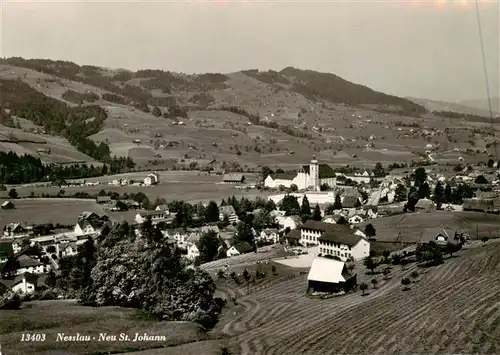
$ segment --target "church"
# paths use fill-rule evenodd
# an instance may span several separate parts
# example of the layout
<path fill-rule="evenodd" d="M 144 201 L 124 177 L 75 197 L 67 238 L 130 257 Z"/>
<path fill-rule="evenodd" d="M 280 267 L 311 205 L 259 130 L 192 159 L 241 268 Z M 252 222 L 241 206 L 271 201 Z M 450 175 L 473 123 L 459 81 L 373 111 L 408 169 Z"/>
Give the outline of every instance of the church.
<path fill-rule="evenodd" d="M 279 173 L 272 175 L 268 175 L 264 181 L 264 186 L 270 188 L 277 188 L 281 185 L 288 189 L 292 185 L 296 185 L 299 190 L 307 190 L 320 191 L 320 186 L 323 184 L 327 184 L 331 187 L 335 187 L 336 183 L 335 173 L 331 167 L 327 164 L 319 164 L 314 156 L 309 165 L 303 165 L 295 172 L 283 173 Z"/>

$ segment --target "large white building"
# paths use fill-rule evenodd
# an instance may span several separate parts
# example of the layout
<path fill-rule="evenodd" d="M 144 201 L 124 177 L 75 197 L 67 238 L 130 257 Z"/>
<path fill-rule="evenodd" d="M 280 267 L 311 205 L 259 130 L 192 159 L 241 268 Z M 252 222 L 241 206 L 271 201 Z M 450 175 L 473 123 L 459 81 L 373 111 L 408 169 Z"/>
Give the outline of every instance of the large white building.
<path fill-rule="evenodd" d="M 264 181 L 264 187 L 277 188 L 281 185 L 289 189 L 292 185 L 296 185 L 299 190 L 303 190 L 310 189 L 314 191 L 320 191 L 320 186 L 323 184 L 327 184 L 332 187 L 336 185 L 336 180 L 334 171 L 328 164 L 319 164 L 314 156 L 309 165 L 304 165 L 300 166 L 297 172 L 290 173 L 274 174 L 274 176 L 268 175 Z"/>
<path fill-rule="evenodd" d="M 345 225 L 332 224 L 319 221 L 307 220 L 300 228 L 301 233 L 299 243 L 303 245 L 319 245 L 319 254 L 336 256 L 343 261 L 345 261 L 352 257 L 355 260 L 359 260 L 369 256 L 370 250 L 370 243 L 359 233 Z"/>

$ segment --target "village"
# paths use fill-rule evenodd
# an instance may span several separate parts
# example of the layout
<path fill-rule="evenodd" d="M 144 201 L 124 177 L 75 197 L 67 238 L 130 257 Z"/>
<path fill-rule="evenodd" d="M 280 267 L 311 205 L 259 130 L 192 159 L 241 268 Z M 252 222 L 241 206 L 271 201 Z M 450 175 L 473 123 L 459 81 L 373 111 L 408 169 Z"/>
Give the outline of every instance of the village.
<path fill-rule="evenodd" d="M 402 249 L 431 241 L 445 245 L 462 238 L 466 240 L 483 238 L 457 226 L 434 225 L 431 232 L 424 230 L 419 236 L 407 241 L 404 236 L 388 236 L 374 227 L 380 221 L 395 215 L 431 215 L 461 212 L 499 214 L 497 165 L 490 163 L 464 169 L 447 174 L 433 171 L 434 166 L 394 169 L 387 173 L 379 165 L 371 171 L 366 170 L 349 175 L 336 172 L 326 164 L 320 164 L 315 157 L 308 164 L 300 166 L 295 172 L 271 173 L 263 178 L 261 189 L 279 194 L 268 194 L 266 199 L 253 206 L 249 202 L 244 209 L 235 210 L 235 198 L 217 203 L 213 201 L 203 205 L 205 215 L 212 215 L 207 219 L 193 211 L 193 220 L 205 220 L 188 226 L 175 220 L 179 209 L 173 212 L 167 203 L 153 205 L 147 211 L 139 202 L 132 200 L 113 200 L 109 195 L 97 196 L 96 203 L 107 206 L 109 214 L 100 215 L 94 212 L 84 211 L 75 217 L 74 226 L 55 226 L 50 223 L 35 225 L 24 225 L 21 221 L 10 223 L 4 227 L 0 243 L 0 262 L 3 266 L 1 283 L 8 289 L 26 295 L 33 294 L 38 289 L 43 288 L 49 274 L 57 271 L 62 259 L 76 255 L 80 247 L 90 239 L 96 240 L 104 229 L 112 229 L 119 221 L 114 220 L 112 212 L 123 209 L 132 210 L 134 214 L 130 224 L 139 235 L 142 225 L 148 221 L 161 228 L 164 239 L 181 250 L 187 263 L 195 267 L 201 265 L 202 239 L 209 233 L 217 245 L 217 251 L 212 259 L 228 259 L 224 266 L 226 272 L 236 256 L 248 253 L 268 253 L 269 257 L 284 265 L 311 268 L 309 281 L 313 283 L 312 289 L 331 290 L 348 281 L 342 275 L 345 263 L 363 260 L 385 251 L 385 242 L 393 254 Z M 220 182 L 241 188 L 246 183 L 244 174 L 223 174 Z M 146 187 L 160 183 L 158 173 L 148 173 L 140 184 Z M 1 205 L 4 210 L 16 207 L 9 199 Z M 127 180 L 114 180 L 108 184 L 116 185 L 129 184 Z M 269 250 L 280 250 L 279 256 Z"/>

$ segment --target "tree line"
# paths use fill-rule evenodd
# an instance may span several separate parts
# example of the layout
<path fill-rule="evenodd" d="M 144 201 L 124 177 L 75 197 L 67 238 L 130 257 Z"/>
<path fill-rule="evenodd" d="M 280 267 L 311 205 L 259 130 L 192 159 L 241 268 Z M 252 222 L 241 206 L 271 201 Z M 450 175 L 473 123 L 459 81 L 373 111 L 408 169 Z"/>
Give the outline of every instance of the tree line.
<path fill-rule="evenodd" d="M 83 164 L 75 164 L 67 166 L 52 164 L 47 165 L 42 163 L 41 159 L 30 155 L 25 155 L 19 156 L 12 152 L 0 152 L 0 184 L 18 184 L 67 179 L 89 178 L 111 174 L 116 174 L 128 171 L 135 167 L 135 163 L 129 158 L 117 157 L 109 158 L 106 165 L 98 166 Z"/>

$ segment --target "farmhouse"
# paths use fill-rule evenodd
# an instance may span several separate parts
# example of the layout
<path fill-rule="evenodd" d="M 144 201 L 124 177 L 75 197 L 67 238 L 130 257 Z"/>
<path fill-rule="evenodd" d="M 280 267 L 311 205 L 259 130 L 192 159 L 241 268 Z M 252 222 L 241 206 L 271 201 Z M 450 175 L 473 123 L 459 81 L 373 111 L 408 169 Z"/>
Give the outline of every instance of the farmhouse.
<path fill-rule="evenodd" d="M 19 223 L 10 223 L 5 226 L 3 230 L 3 234 L 4 238 L 22 238 L 28 236 L 30 231 L 28 228 L 24 227 Z"/>
<path fill-rule="evenodd" d="M 361 204 L 359 197 L 358 197 L 351 195 L 346 195 L 348 196 L 343 196 L 341 199 L 342 207 L 347 208 L 356 208 L 362 205 Z"/>
<path fill-rule="evenodd" d="M 224 183 L 242 183 L 245 181 L 245 177 L 241 174 L 224 174 L 222 179 Z"/>
<path fill-rule="evenodd" d="M 35 275 L 26 272 L 22 274 L 18 275 L 12 280 L 8 279 L 0 279 L 0 284 L 3 284 L 6 288 L 11 290 L 13 292 L 23 294 L 29 294 L 34 293 L 37 282 L 38 277 Z"/>
<path fill-rule="evenodd" d="M 348 224 L 358 224 L 364 222 L 364 219 L 358 214 L 349 218 L 348 222 L 350 223 Z"/>
<path fill-rule="evenodd" d="M 223 217 L 227 215 L 229 219 L 229 222 L 232 223 L 238 222 L 239 219 L 232 205 L 226 205 L 224 206 L 220 206 L 219 209 L 219 219 L 222 220 L 225 218 Z"/>
<path fill-rule="evenodd" d="M 235 256 L 247 253 L 253 250 L 252 246 L 248 243 L 246 242 L 242 242 L 244 243 L 239 243 L 234 245 L 226 251 L 226 256 L 229 258 L 233 256 Z"/>
<path fill-rule="evenodd" d="M 356 285 L 358 276 L 349 274 L 345 266 L 344 262 L 333 259 L 318 257 L 313 260 L 311 268 L 308 275 L 308 292 L 324 292 L 335 293 L 343 291 L 348 291 Z"/>
<path fill-rule="evenodd" d="M 277 229 L 265 229 L 263 230 L 262 230 L 258 238 L 259 241 L 264 242 L 270 242 L 274 244 L 278 243 L 279 241 L 279 233 Z"/>
<path fill-rule="evenodd" d="M 155 224 L 166 220 L 169 216 L 166 212 L 162 211 L 140 211 L 135 217 L 135 221 L 137 224 L 141 224 L 145 222 L 147 218 L 147 217 L 151 217 L 152 223 Z"/>
<path fill-rule="evenodd" d="M 107 204 L 112 203 L 111 197 L 109 196 L 99 196 L 96 198 L 96 202 L 99 204 Z"/>
<path fill-rule="evenodd" d="M 42 263 L 27 255 L 21 254 L 16 258 L 18 265 L 17 272 L 16 270 L 16 275 L 20 275 L 27 272 L 29 273 L 38 274 L 43 274 L 45 271 L 45 267 Z"/>
<path fill-rule="evenodd" d="M 147 176 L 144 180 L 144 185 L 149 186 L 154 185 L 159 183 L 159 175 L 156 173 L 151 173 L 147 175 Z"/>
<path fill-rule="evenodd" d="M 415 206 L 415 210 L 419 212 L 427 212 L 425 213 L 431 212 L 436 210 L 436 207 L 433 201 L 429 200 L 430 199 L 422 198 L 424 199 L 419 199 L 416 205 Z"/>
<path fill-rule="evenodd" d="M 168 215 L 170 214 L 169 208 L 168 205 L 164 204 L 162 204 L 157 206 L 156 205 L 155 211 L 161 211 Z"/>
<path fill-rule="evenodd" d="M 301 231 L 298 229 L 294 229 L 296 230 L 291 230 L 289 233 L 284 236 L 285 243 L 289 245 L 296 245 L 298 244 L 301 237 Z"/>
<path fill-rule="evenodd" d="M 87 220 L 83 219 L 85 220 L 79 220 L 76 224 L 73 231 L 76 236 L 81 236 L 94 235 L 98 233 L 99 233 L 100 227 L 94 220 Z"/>
<path fill-rule="evenodd" d="M 4 209 L 14 209 L 15 207 L 15 205 L 10 201 L 5 201 L 1 204 L 1 208 Z"/>
<path fill-rule="evenodd" d="M 296 185 L 299 190 L 311 189 L 315 191 L 320 191 L 320 186 L 323 184 L 327 184 L 332 187 L 336 185 L 336 180 L 334 170 L 327 164 L 319 164 L 314 156 L 309 165 L 301 165 L 296 172 L 291 173 L 268 175 L 264 181 L 264 187 L 277 188 L 281 185 L 289 189 L 292 185 Z"/>
<path fill-rule="evenodd" d="M 288 228 L 291 230 L 298 228 L 301 223 L 301 219 L 300 216 L 277 216 L 275 219 L 276 223 L 280 226 L 280 230 L 284 230 Z"/>

